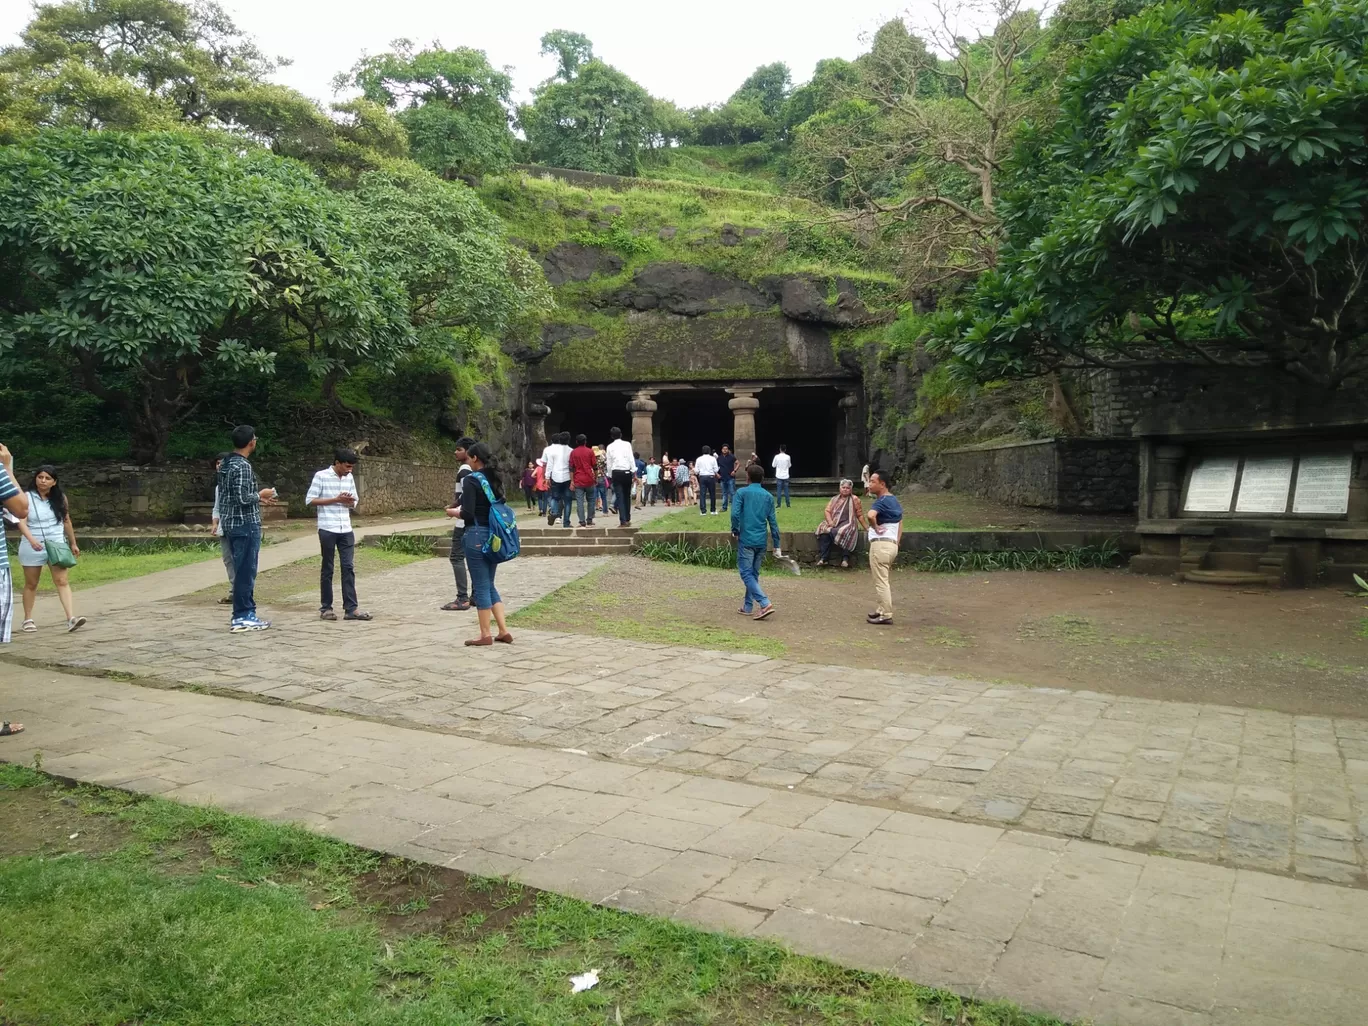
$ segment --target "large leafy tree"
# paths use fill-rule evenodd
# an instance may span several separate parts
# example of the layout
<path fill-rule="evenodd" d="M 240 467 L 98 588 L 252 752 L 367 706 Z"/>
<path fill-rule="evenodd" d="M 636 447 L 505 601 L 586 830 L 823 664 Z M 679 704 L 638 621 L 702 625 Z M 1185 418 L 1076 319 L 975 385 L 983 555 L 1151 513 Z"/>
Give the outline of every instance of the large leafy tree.
<path fill-rule="evenodd" d="M 237 28 L 220 6 L 207 0 L 66 0 L 39 6 L 17 44 L 0 49 L 0 142 L 14 140 L 43 127 L 77 127 L 86 129 L 157 130 L 189 127 L 225 131 L 308 161 L 330 177 L 353 181 L 360 168 L 373 165 L 377 157 L 403 155 L 408 139 L 380 105 L 361 100 L 335 106 L 331 115 L 304 95 L 267 79 L 285 61 L 269 58 Z"/>
<path fill-rule="evenodd" d="M 1368 188 L 1368 0 L 1308 0 L 1301 6 L 1278 2 L 1231 11 L 1220 3 L 1189 0 L 1147 9 L 1094 39 L 1063 90 L 1055 129 L 1028 135 L 1013 159 L 1001 209 L 1006 237 L 998 267 L 980 278 L 969 303 L 935 324 L 937 342 L 980 375 L 1037 373 L 1057 366 L 1153 357 L 1273 367 L 1320 386 L 1335 388 L 1368 373 L 1368 251 L 1364 236 Z"/>
<path fill-rule="evenodd" d="M 547 165 L 632 176 L 639 170 L 642 153 L 659 143 L 662 128 L 656 121 L 657 103 L 638 83 L 593 55 L 589 40 L 577 34 L 558 31 L 543 36 L 543 52 L 558 54 L 558 74 L 536 90 L 533 103 L 518 108 L 517 121 L 526 136 L 528 149 L 533 160 Z"/>
<path fill-rule="evenodd" d="M 397 112 L 397 118 L 408 132 L 413 160 L 444 178 L 492 173 L 507 169 L 512 162 L 513 140 L 510 124 L 511 79 L 506 71 L 493 69 L 483 51 L 463 47 L 449 50 L 437 46 L 416 52 L 411 40 L 396 40 L 391 52 L 361 58 L 349 74 L 337 77 L 336 85 L 360 87 L 366 99 Z"/>
<path fill-rule="evenodd" d="M 53 129 L 18 145 L 0 146 L 0 350 L 45 350 L 78 373 L 85 387 L 119 409 L 130 425 L 136 456 L 156 462 L 164 457 L 172 428 L 194 410 L 195 384 L 210 361 L 243 373 L 269 373 L 282 346 L 301 348 L 319 376 L 362 361 L 388 367 L 414 343 L 405 289 L 393 272 L 368 259 L 349 198 L 326 189 L 304 166 L 259 150 L 238 153 L 238 147 L 205 135 L 98 133 Z"/>

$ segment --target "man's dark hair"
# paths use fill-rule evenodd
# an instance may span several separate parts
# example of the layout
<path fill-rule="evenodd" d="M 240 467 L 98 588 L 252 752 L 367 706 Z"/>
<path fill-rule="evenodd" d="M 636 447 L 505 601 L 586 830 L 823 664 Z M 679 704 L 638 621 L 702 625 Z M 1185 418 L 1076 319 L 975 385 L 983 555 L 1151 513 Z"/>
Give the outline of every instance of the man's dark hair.
<path fill-rule="evenodd" d="M 711 451 L 710 446 L 704 445 L 701 451 L 703 455 L 710 455 Z"/>
<path fill-rule="evenodd" d="M 633 455 L 634 459 L 640 459 L 640 455 L 639 452 L 634 450 Z"/>
<path fill-rule="evenodd" d="M 886 471 L 875 469 L 870 469 L 870 479 L 877 477 L 886 487 L 891 489 L 891 483 L 890 476 Z"/>
<path fill-rule="evenodd" d="M 339 463 L 356 464 L 359 460 L 358 454 L 353 449 L 345 447 L 340 447 L 336 449 L 334 454 L 335 462 Z"/>
<path fill-rule="evenodd" d="M 232 445 L 235 450 L 245 448 L 256 437 L 255 432 L 253 427 L 249 425 L 239 425 L 232 430 L 231 437 Z"/>
<path fill-rule="evenodd" d="M 575 443 L 577 447 L 587 446 L 587 436 L 582 433 L 576 436 Z"/>
<path fill-rule="evenodd" d="M 764 469 L 757 463 L 748 464 L 747 471 L 747 475 L 750 482 L 755 483 L 760 483 L 764 477 Z"/>
<path fill-rule="evenodd" d="M 730 448 L 728 444 L 723 444 L 721 448 L 724 450 L 728 450 Z"/>
<path fill-rule="evenodd" d="M 468 453 L 473 446 L 477 444 L 477 440 L 468 436 L 463 436 L 455 442 L 455 448 L 464 449 Z"/>
<path fill-rule="evenodd" d="M 780 444 L 778 447 L 780 453 L 786 453 L 786 447 L 784 444 Z"/>
<path fill-rule="evenodd" d="M 620 427 L 612 427 L 610 430 L 610 440 L 615 441 L 621 439 L 622 433 Z"/>

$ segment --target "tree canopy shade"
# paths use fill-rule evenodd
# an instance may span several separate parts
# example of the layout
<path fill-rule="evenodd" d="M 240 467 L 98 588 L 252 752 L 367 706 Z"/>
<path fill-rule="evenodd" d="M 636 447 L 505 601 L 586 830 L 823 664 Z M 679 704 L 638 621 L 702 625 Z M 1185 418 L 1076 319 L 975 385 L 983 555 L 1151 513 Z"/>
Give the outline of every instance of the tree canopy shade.
<path fill-rule="evenodd" d="M 1009 163 L 999 209 L 1005 236 L 997 267 L 980 276 L 966 305 L 933 321 L 933 344 L 982 377 L 1037 373 L 1063 365 L 1152 357 L 1276 367 L 1313 384 L 1332 389 L 1368 373 L 1368 310 L 1364 211 L 1368 192 L 1368 0 L 1308 0 L 1300 6 L 1278 0 L 1235 10 L 1212 0 L 1185 0 L 1146 9 L 1093 39 L 1064 87 L 1053 131 L 1027 133 Z"/>
<path fill-rule="evenodd" d="M 481 175 L 506 170 L 512 163 L 513 138 L 509 123 L 511 80 L 507 72 L 493 69 L 483 51 L 468 48 L 415 50 L 410 40 L 396 40 L 392 52 L 361 58 L 348 75 L 339 76 L 335 85 L 360 87 L 365 98 L 394 111 L 409 135 L 412 159 L 429 170 L 447 179 L 462 175 Z"/>
<path fill-rule="evenodd" d="M 137 457 L 154 461 L 164 457 L 171 429 L 193 410 L 195 384 L 209 361 L 242 373 L 269 373 L 286 347 L 304 355 L 315 375 L 326 382 L 363 363 L 382 372 L 417 349 L 438 347 L 458 356 L 473 331 L 498 332 L 522 310 L 546 303 L 544 287 L 503 241 L 497 222 L 461 183 L 443 183 L 412 165 L 363 176 L 359 190 L 366 202 L 328 189 L 302 164 L 211 134 L 46 131 L 19 145 L 0 146 L 0 352 L 46 350 L 78 373 L 88 389 L 116 406 L 130 423 Z"/>

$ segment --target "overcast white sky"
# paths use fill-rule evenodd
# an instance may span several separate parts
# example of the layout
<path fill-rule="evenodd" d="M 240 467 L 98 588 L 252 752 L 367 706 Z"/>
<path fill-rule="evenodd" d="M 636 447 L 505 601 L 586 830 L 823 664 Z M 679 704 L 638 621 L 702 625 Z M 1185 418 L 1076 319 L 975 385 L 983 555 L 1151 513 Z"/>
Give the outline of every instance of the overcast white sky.
<path fill-rule="evenodd" d="M 407 37 L 422 45 L 438 39 L 447 47 L 468 46 L 484 50 L 495 66 L 512 65 L 517 98 L 526 99 L 532 86 L 550 75 L 554 64 L 538 55 L 540 34 L 559 27 L 589 35 L 598 55 L 645 86 L 650 93 L 686 107 L 725 100 L 756 66 L 781 59 L 791 67 L 796 84 L 809 78 L 817 60 L 837 56 L 852 59 L 866 48 L 862 40 L 888 19 L 908 12 L 913 26 L 923 19 L 929 0 L 659 0 L 591 0 L 579 3 L 515 0 L 221 0 L 241 29 L 255 37 L 266 53 L 293 58 L 295 64 L 280 71 L 276 79 L 322 101 L 332 100 L 331 76 L 350 67 L 362 52 L 383 52 L 395 38 Z M 0 0 L 0 43 L 12 43 L 32 15 L 28 0 Z"/>

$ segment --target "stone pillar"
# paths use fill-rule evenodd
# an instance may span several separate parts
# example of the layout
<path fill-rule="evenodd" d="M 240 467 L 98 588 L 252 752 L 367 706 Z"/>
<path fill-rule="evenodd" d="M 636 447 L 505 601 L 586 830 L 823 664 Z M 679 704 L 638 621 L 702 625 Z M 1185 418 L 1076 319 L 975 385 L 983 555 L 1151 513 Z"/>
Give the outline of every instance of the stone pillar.
<path fill-rule="evenodd" d="M 1154 461 L 1154 475 L 1151 488 L 1150 515 L 1151 519 L 1170 519 L 1177 516 L 1182 487 L 1180 468 L 1186 453 L 1185 447 L 1178 445 L 1158 444 L 1153 447 Z"/>
<path fill-rule="evenodd" d="M 1348 504 L 1348 521 L 1357 523 L 1368 520 L 1368 442 L 1355 442 L 1353 448 L 1350 488 Z"/>
<path fill-rule="evenodd" d="M 724 391 L 734 396 L 727 404 L 734 416 L 734 424 L 731 445 L 740 465 L 744 466 L 751 452 L 756 451 L 755 413 L 760 404 L 755 396 L 759 389 L 728 388 Z"/>
<path fill-rule="evenodd" d="M 654 442 L 653 415 L 659 405 L 651 398 L 656 392 L 643 390 L 634 393 L 632 399 L 627 404 L 627 410 L 631 413 L 632 419 L 631 441 L 634 451 L 638 453 L 641 459 L 648 460 L 655 455 Z"/>
<path fill-rule="evenodd" d="M 844 393 L 838 404 L 843 414 L 843 426 L 838 453 L 838 475 L 858 480 L 863 464 L 861 457 L 863 430 L 863 426 L 860 422 L 860 400 L 857 392 L 851 391 Z"/>
<path fill-rule="evenodd" d="M 533 459 L 539 458 L 547 444 L 545 428 L 545 419 L 550 412 L 550 407 L 542 401 L 534 401 L 528 407 L 529 429 L 528 433 L 530 452 L 529 456 Z"/>

